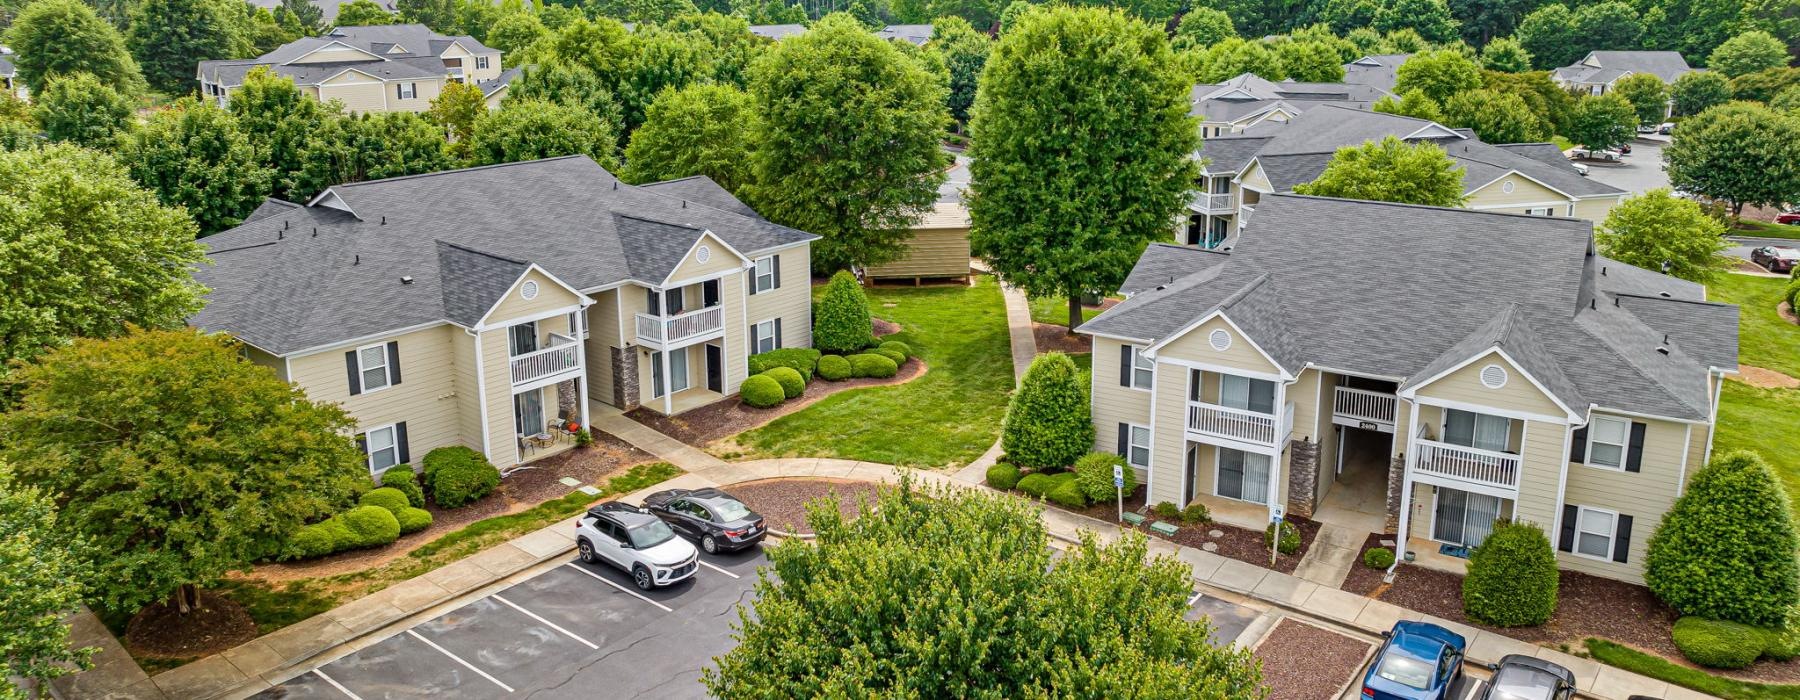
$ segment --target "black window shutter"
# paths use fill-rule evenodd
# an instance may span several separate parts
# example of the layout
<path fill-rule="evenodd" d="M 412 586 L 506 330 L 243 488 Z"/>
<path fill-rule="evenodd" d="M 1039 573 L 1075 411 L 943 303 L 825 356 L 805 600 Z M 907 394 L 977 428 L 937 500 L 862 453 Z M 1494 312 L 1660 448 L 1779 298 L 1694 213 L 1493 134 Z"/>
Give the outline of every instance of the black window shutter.
<path fill-rule="evenodd" d="M 1629 442 L 1625 464 L 1625 471 L 1630 472 L 1640 472 L 1644 448 L 1645 433 L 1647 427 L 1645 423 L 1633 422 L 1630 429 Z"/>
<path fill-rule="evenodd" d="M 1131 386 L 1132 373 L 1133 369 L 1134 348 L 1129 345 L 1122 345 L 1120 349 L 1120 367 L 1119 382 L 1121 386 Z"/>
<path fill-rule="evenodd" d="M 1579 515 L 1579 507 L 1575 505 L 1564 505 L 1563 510 L 1563 519 L 1558 548 L 1562 551 L 1569 552 L 1573 551 L 1577 522 Z"/>
<path fill-rule="evenodd" d="M 1569 462 L 1580 463 L 1585 463 L 1588 429 L 1584 427 L 1574 431 L 1571 443 L 1569 458 Z"/>
<path fill-rule="evenodd" d="M 748 282 L 748 295 L 754 295 L 758 293 L 757 282 L 757 269 L 753 262 L 749 269 Z"/>
<path fill-rule="evenodd" d="M 757 324 L 751 323 L 748 328 L 749 346 L 751 354 L 756 354 L 758 350 Z"/>
<path fill-rule="evenodd" d="M 1125 423 L 1119 423 L 1117 429 L 1117 452 L 1122 456 L 1129 457 L 1130 441 L 1130 426 Z"/>
<path fill-rule="evenodd" d="M 651 289 L 646 289 L 647 297 L 648 314 L 654 316 L 661 316 L 661 299 L 658 291 Z"/>
<path fill-rule="evenodd" d="M 773 280 L 773 288 L 777 289 L 781 287 L 781 255 L 772 256 Z"/>
<path fill-rule="evenodd" d="M 1617 524 L 1612 555 L 1613 561 L 1623 563 L 1627 562 L 1629 553 L 1633 516 L 1621 514 L 1617 516 Z"/>
<path fill-rule="evenodd" d="M 397 345 L 397 341 L 391 341 L 386 344 L 386 350 L 388 362 L 388 370 L 391 385 L 397 385 L 401 383 L 401 372 L 399 355 Z"/>
<path fill-rule="evenodd" d="M 777 349 L 784 347 L 782 337 L 782 321 L 780 317 L 777 317 L 774 321 L 774 340 L 775 346 Z"/>
<path fill-rule="evenodd" d="M 368 453 L 366 433 L 358 433 L 354 435 L 354 439 L 360 452 L 362 452 L 366 457 Z"/>
<path fill-rule="evenodd" d="M 348 380 L 349 392 L 351 396 L 359 395 L 361 391 L 360 375 L 358 361 L 356 351 L 352 350 L 345 353 L 345 357 Z"/>
<path fill-rule="evenodd" d="M 397 423 L 395 427 L 395 438 L 398 454 L 398 460 L 397 464 L 410 464 L 410 459 L 406 423 L 403 421 Z"/>

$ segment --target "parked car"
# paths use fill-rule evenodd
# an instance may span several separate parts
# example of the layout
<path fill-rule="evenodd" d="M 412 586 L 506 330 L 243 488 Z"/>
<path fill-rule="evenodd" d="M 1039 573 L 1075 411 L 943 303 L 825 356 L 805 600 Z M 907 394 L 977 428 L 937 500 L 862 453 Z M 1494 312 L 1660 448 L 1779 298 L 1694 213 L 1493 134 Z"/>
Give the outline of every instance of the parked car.
<path fill-rule="evenodd" d="M 1674 127 L 1674 123 L 1663 123 L 1657 130 L 1658 135 L 1671 135 Z"/>
<path fill-rule="evenodd" d="M 639 589 L 646 590 L 675 583 L 692 577 L 698 569 L 698 553 L 694 546 L 676 535 L 669 525 L 659 518 L 637 507 L 610 500 L 592 507 L 577 522 L 577 549 L 582 560 L 590 564 L 605 562 L 628 572 Z"/>
<path fill-rule="evenodd" d="M 1764 246 L 1753 249 L 1750 256 L 1752 262 L 1772 272 L 1779 273 L 1787 273 L 1792 271 L 1800 261 L 1800 249 L 1774 246 Z"/>
<path fill-rule="evenodd" d="M 1787 225 L 1800 225 L 1800 209 L 1794 209 L 1779 213 L 1775 219 L 1775 223 Z"/>
<path fill-rule="evenodd" d="M 644 504 L 649 512 L 667 523 L 678 533 L 699 541 L 701 549 L 709 553 L 740 550 L 752 546 L 764 538 L 767 531 L 764 519 L 739 500 L 723 491 L 713 487 L 694 490 L 674 489 L 656 492 L 645 497 Z"/>
<path fill-rule="evenodd" d="M 1491 666 L 1494 672 L 1483 691 L 1480 700 L 1571 700 L 1577 691 L 1574 675 L 1569 669 L 1552 662 L 1525 655 L 1511 654 L 1502 657 L 1498 664 Z"/>
<path fill-rule="evenodd" d="M 1417 621 L 1400 621 L 1384 634 L 1385 642 L 1371 663 L 1364 679 L 1361 694 L 1362 700 L 1447 700 L 1463 676 L 1462 662 L 1465 655 L 1466 641 L 1462 636 L 1439 626 Z"/>
<path fill-rule="evenodd" d="M 1631 144 L 1620 144 L 1616 150 L 1622 155 L 1630 155 L 1632 152 Z"/>
<path fill-rule="evenodd" d="M 1580 176 L 1587 177 L 1589 174 L 1589 170 L 1588 166 L 1578 163 L 1571 162 L 1570 164 Z"/>

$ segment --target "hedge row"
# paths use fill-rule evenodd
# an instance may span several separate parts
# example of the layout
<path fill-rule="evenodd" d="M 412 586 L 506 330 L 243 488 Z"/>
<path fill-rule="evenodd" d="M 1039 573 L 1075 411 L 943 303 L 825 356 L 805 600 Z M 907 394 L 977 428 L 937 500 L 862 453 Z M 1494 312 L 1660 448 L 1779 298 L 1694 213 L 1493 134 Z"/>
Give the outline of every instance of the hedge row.
<path fill-rule="evenodd" d="M 385 486 L 367 491 L 359 498 L 358 505 L 318 523 L 304 526 L 289 538 L 283 557 L 289 559 L 314 558 L 344 551 L 385 545 L 395 541 L 400 535 L 424 530 L 433 523 L 432 515 L 424 509 L 413 506 L 406 491 L 396 486 Z M 400 465 L 383 474 L 383 482 L 408 483 L 416 490 L 417 484 L 411 482 L 412 471 L 408 465 Z"/>
<path fill-rule="evenodd" d="M 749 374 L 754 375 L 762 374 L 777 367 L 785 367 L 793 369 L 806 381 L 810 381 L 814 374 L 816 365 L 822 356 L 820 350 L 809 348 L 782 348 L 750 356 L 748 362 Z"/>
<path fill-rule="evenodd" d="M 1786 629 L 1774 629 L 1685 615 L 1673 626 L 1672 637 L 1677 647 L 1688 660 L 1705 667 L 1727 669 L 1744 669 L 1763 657 L 1776 661 L 1787 661 L 1800 654 L 1800 630 L 1792 626 Z"/>

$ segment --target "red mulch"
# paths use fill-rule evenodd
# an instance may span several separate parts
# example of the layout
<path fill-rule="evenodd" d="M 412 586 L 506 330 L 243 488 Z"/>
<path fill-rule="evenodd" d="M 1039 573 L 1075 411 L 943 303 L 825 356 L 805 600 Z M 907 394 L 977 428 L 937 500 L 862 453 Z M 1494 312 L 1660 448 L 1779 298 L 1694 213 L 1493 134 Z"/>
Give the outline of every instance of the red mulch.
<path fill-rule="evenodd" d="M 1359 558 L 1342 588 L 1349 591 L 1415 610 L 1536 644 L 1578 647 L 1589 637 L 1603 638 L 1660 656 L 1677 664 L 1688 665 L 1670 638 L 1670 630 L 1678 615 L 1654 596 L 1647 587 L 1567 570 L 1560 571 L 1557 611 L 1548 623 L 1536 627 L 1497 628 L 1477 623 L 1463 615 L 1461 593 L 1464 576 L 1401 563 L 1394 584 L 1381 591 L 1381 572 L 1362 567 Z M 1749 669 L 1734 671 L 1707 670 L 1717 675 L 1758 682 L 1800 683 L 1800 661 L 1778 662 L 1764 661 Z M 1370 535 L 1362 551 L 1375 547 L 1384 535 Z"/>
<path fill-rule="evenodd" d="M 129 621 L 123 641 L 136 656 L 144 658 L 187 659 L 213 654 L 252 640 L 257 636 L 257 626 L 243 606 L 221 595 L 203 590 L 199 593 L 202 606 L 183 616 L 176 607 L 158 602 L 143 608 Z"/>
<path fill-rule="evenodd" d="M 1148 535 L 1198 549 L 1208 542 L 1218 545 L 1216 554 L 1268 568 L 1270 551 L 1263 543 L 1263 531 L 1242 528 L 1222 523 L 1183 523 L 1178 520 L 1169 521 L 1179 528 L 1174 536 L 1168 537 L 1150 530 L 1148 524 L 1161 519 L 1152 515 L 1146 507 L 1144 487 L 1140 487 L 1136 492 L 1125 495 L 1124 510 L 1150 516 L 1151 520 L 1139 527 L 1131 528 Z M 1292 573 L 1315 539 L 1321 526 L 1318 522 L 1290 516 L 1289 521 L 1295 525 L 1301 536 L 1301 547 L 1294 555 L 1278 555 L 1275 570 L 1285 573 Z M 1112 523 L 1118 523 L 1118 503 L 1113 499 L 1080 509 L 1072 509 L 1047 501 L 1045 505 Z M 1208 536 L 1208 532 L 1216 529 L 1224 534 L 1216 539 Z"/>
<path fill-rule="evenodd" d="M 666 416 L 642 406 L 624 414 L 629 418 L 689 445 L 703 446 L 760 426 L 780 417 L 800 410 L 832 394 L 856 388 L 902 384 L 924 375 L 929 370 L 921 359 L 913 358 L 901 366 L 897 375 L 890 378 L 858 378 L 832 382 L 817 378 L 807 384 L 805 393 L 771 408 L 754 408 L 734 399 L 726 399 L 672 416 Z"/>
<path fill-rule="evenodd" d="M 1284 619 L 1264 638 L 1253 653 L 1261 660 L 1263 677 L 1270 689 L 1268 700 L 1314 700 L 1337 697 L 1360 667 L 1371 649 L 1371 645 L 1339 633 L 1291 619 Z"/>
<path fill-rule="evenodd" d="M 1089 336 L 1068 334 L 1066 326 L 1037 323 L 1033 323 L 1034 339 L 1039 353 L 1054 351 L 1074 354 L 1091 352 L 1091 340 Z"/>
<path fill-rule="evenodd" d="M 777 478 L 742 483 L 730 486 L 726 490 L 764 517 L 770 529 L 799 534 L 811 534 L 812 530 L 806 523 L 805 503 L 821 498 L 834 498 L 838 503 L 840 512 L 847 518 L 855 518 L 862 503 L 874 503 L 878 487 L 875 483 L 831 478 Z"/>

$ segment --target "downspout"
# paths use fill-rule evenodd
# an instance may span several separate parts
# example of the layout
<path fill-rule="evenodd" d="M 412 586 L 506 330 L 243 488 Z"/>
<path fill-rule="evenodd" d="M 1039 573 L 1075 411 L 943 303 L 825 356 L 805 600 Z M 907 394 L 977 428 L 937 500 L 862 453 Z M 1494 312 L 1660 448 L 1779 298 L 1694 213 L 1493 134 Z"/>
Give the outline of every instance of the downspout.
<path fill-rule="evenodd" d="M 1706 464 L 1710 463 L 1716 431 L 1719 404 L 1725 379 L 1722 371 L 1715 372 L 1709 368 L 1709 376 L 1716 377 L 1716 382 L 1713 392 L 1712 407 L 1705 450 L 1702 462 L 1697 468 L 1703 468 Z"/>

